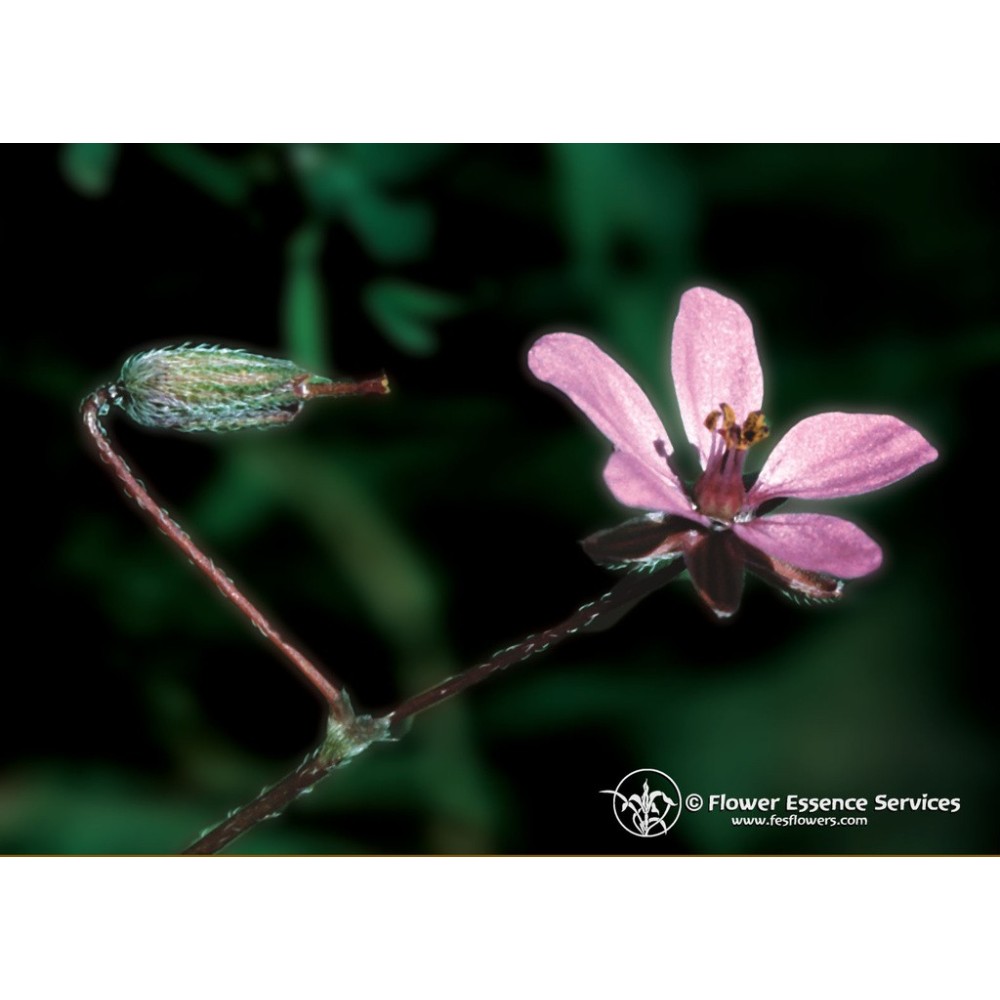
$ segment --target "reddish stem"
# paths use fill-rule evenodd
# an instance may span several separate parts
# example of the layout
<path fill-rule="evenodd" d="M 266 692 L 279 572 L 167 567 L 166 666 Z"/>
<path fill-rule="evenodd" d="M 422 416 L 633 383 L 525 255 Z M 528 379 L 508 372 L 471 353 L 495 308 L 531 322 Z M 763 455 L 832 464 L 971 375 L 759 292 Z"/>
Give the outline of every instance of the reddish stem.
<path fill-rule="evenodd" d="M 333 381 L 312 384 L 308 382 L 309 376 L 304 376 L 295 382 L 295 394 L 304 399 L 320 396 L 359 395 L 384 395 L 390 392 L 388 377 L 384 374 L 360 381 Z"/>
<path fill-rule="evenodd" d="M 334 767 L 338 764 L 340 760 L 324 761 L 316 755 L 312 755 L 272 787 L 264 790 L 258 797 L 234 812 L 218 825 L 207 832 L 182 852 L 186 855 L 214 855 L 227 846 L 240 836 L 264 820 L 277 816 L 296 798 L 306 793 Z"/>
<path fill-rule="evenodd" d="M 401 726 L 409 719 L 488 679 L 493 675 L 548 649 L 575 634 L 584 630 L 598 631 L 609 627 L 648 593 L 664 585 L 681 571 L 684 563 L 677 559 L 672 565 L 656 574 L 635 574 L 624 577 L 609 591 L 594 601 L 583 605 L 562 622 L 495 653 L 491 658 L 409 698 L 379 717 L 387 722 L 392 733 L 401 735 Z"/>
<path fill-rule="evenodd" d="M 115 449 L 100 418 L 110 404 L 107 388 L 101 388 L 89 395 L 82 404 L 83 422 L 101 457 L 124 487 L 127 494 L 150 519 L 291 664 L 323 696 L 332 718 L 345 723 L 353 718 L 353 712 L 341 688 L 323 673 L 300 651 L 284 639 L 263 614 L 190 538 L 148 492 Z"/>
<path fill-rule="evenodd" d="M 580 607 L 561 623 L 498 652 L 487 661 L 407 699 L 395 708 L 372 719 L 360 719 L 355 727 L 360 736 L 355 743 L 350 732 L 342 733 L 348 750 L 324 754 L 326 743 L 294 770 L 251 802 L 235 811 L 225 820 L 185 850 L 185 854 L 214 854 L 222 850 L 262 820 L 275 816 L 296 798 L 307 792 L 348 757 L 361 752 L 375 740 L 400 738 L 409 720 L 488 678 L 549 648 L 582 631 L 599 631 L 613 624 L 643 597 L 673 579 L 684 567 L 680 559 L 655 574 L 633 574 L 622 579 L 608 592 L 596 600 Z"/>

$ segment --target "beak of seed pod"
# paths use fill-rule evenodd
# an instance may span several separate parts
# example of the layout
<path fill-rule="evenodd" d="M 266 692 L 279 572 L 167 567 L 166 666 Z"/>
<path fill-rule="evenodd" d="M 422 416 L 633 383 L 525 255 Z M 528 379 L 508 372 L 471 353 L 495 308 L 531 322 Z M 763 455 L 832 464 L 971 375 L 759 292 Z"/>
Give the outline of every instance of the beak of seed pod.
<path fill-rule="evenodd" d="M 306 400 L 320 396 L 384 395 L 390 391 L 385 375 L 361 381 L 331 379 L 316 375 L 285 359 L 263 356 L 232 348 L 186 345 L 157 349 L 134 355 L 125 362 L 118 380 L 106 389 L 109 402 L 119 407 L 138 424 L 146 427 L 186 432 L 195 431 L 223 432 L 253 428 L 265 428 L 290 422 L 299 414 Z"/>

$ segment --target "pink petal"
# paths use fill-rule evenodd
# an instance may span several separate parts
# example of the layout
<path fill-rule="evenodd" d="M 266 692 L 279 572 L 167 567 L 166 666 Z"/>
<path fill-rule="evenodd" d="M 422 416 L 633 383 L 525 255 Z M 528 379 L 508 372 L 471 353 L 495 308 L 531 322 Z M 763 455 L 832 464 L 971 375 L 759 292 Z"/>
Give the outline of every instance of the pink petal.
<path fill-rule="evenodd" d="M 785 514 L 761 518 L 733 525 L 733 530 L 740 539 L 775 559 L 801 569 L 847 579 L 863 576 L 874 571 L 882 564 L 881 548 L 855 524 L 836 517 L 819 514 Z"/>
<path fill-rule="evenodd" d="M 709 289 L 695 288 L 683 293 L 673 333 L 671 367 L 681 415 L 688 439 L 698 447 L 704 468 L 713 436 L 705 426 L 705 418 L 722 403 L 729 403 L 741 424 L 749 412 L 760 409 L 763 397 L 763 377 L 750 321 L 743 309 L 735 302 Z"/>
<path fill-rule="evenodd" d="M 834 412 L 808 418 L 797 423 L 776 445 L 748 496 L 748 505 L 755 507 L 771 497 L 792 497 L 822 499 L 861 494 L 881 488 L 908 475 L 937 457 L 937 452 L 917 431 L 897 418 L 883 415 L 838 413 Z"/>
<path fill-rule="evenodd" d="M 691 512 L 691 505 L 680 482 L 666 463 L 672 448 L 665 429 L 647 397 L 628 373 L 587 338 L 572 333 L 553 333 L 540 338 L 528 352 L 528 366 L 535 376 L 561 390 L 580 408 L 617 449 L 605 471 L 605 480 L 616 497 L 626 506 L 683 513 Z"/>
<path fill-rule="evenodd" d="M 659 470 L 654 470 L 631 454 L 616 450 L 610 457 L 604 469 L 604 480 L 611 492 L 620 503 L 627 507 L 649 511 L 663 511 L 681 515 L 708 525 L 708 521 L 695 511 L 691 501 L 674 480 L 666 478 Z M 667 466 L 668 475 L 673 475 Z"/>

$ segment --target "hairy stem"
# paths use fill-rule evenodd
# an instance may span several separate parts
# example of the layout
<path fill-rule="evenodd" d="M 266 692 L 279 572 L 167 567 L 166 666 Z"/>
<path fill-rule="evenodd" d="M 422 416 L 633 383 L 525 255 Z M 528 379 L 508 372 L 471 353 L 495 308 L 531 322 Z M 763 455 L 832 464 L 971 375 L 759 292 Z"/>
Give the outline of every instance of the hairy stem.
<path fill-rule="evenodd" d="M 265 789 L 258 797 L 232 813 L 215 827 L 209 830 L 181 853 L 188 855 L 213 855 L 218 853 L 244 833 L 265 820 L 279 816 L 289 804 L 301 795 L 307 793 L 340 762 L 323 760 L 311 754 L 306 760 L 272 787 Z"/>
<path fill-rule="evenodd" d="M 222 850 L 243 834 L 265 820 L 278 817 L 289 804 L 301 795 L 309 793 L 318 782 L 333 770 L 366 749 L 374 742 L 388 738 L 388 726 L 384 721 L 367 717 L 358 717 L 345 724 L 330 719 L 325 740 L 300 765 L 274 785 L 265 789 L 252 801 L 229 814 L 222 822 L 209 830 L 181 853 L 188 855 L 213 855 Z"/>
<path fill-rule="evenodd" d="M 488 679 L 492 676 L 556 645 L 578 632 L 597 631 L 610 627 L 648 593 L 664 585 L 684 568 L 679 560 L 657 574 L 635 574 L 624 577 L 609 591 L 594 601 L 582 605 L 562 622 L 495 653 L 491 658 L 407 699 L 380 717 L 385 719 L 393 733 L 401 735 L 401 727 L 411 718 Z"/>
<path fill-rule="evenodd" d="M 308 657 L 286 640 L 255 605 L 193 541 L 154 499 L 131 471 L 123 458 L 116 450 L 101 420 L 101 414 L 107 410 L 111 398 L 106 388 L 101 388 L 89 395 L 82 404 L 83 423 L 103 462 L 108 465 L 129 496 L 138 507 L 169 540 L 180 549 L 183 553 L 254 626 L 323 698 L 332 719 L 345 723 L 354 717 L 344 689 L 321 671 Z"/>
<path fill-rule="evenodd" d="M 643 597 L 672 580 L 684 568 L 680 559 L 654 574 L 631 574 L 623 578 L 609 591 L 596 600 L 581 606 L 562 622 L 494 654 L 490 659 L 405 700 L 396 707 L 373 718 L 360 717 L 350 728 L 332 726 L 327 740 L 298 767 L 252 801 L 231 813 L 229 817 L 185 850 L 184 854 L 215 854 L 263 820 L 274 817 L 299 796 L 308 792 L 333 770 L 377 741 L 401 738 L 412 718 L 444 702 L 462 691 L 481 683 L 498 673 L 549 649 L 575 634 L 587 631 L 599 631 L 612 625 Z"/>

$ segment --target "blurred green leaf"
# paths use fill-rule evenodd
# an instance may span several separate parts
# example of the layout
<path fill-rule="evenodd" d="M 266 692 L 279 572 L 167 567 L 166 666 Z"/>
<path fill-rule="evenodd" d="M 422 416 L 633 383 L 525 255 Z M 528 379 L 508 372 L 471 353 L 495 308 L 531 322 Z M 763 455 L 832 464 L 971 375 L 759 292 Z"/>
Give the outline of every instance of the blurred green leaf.
<path fill-rule="evenodd" d="M 367 250 L 376 261 L 385 264 L 400 264 L 418 259 L 429 251 L 433 230 L 433 219 L 431 211 L 425 204 L 412 201 L 393 201 L 374 192 L 365 192 L 347 204 L 346 210 L 356 232 Z"/>
<path fill-rule="evenodd" d="M 0 789 L 0 852 L 19 851 L 19 844 L 31 844 L 31 852 L 59 854 L 174 853 L 190 841 L 200 821 L 196 804 L 157 795 L 152 784 L 95 766 L 79 765 L 71 769 L 56 766 L 8 775 Z"/>
<path fill-rule="evenodd" d="M 317 374 L 329 374 L 331 370 L 326 323 L 325 288 L 320 265 L 325 230 L 318 222 L 309 222 L 298 229 L 289 240 L 286 249 L 286 269 L 282 303 L 283 323 L 283 340 L 288 356 L 304 367 Z"/>
<path fill-rule="evenodd" d="M 438 345 L 433 326 L 438 321 L 452 317 L 460 312 L 460 301 L 453 296 L 418 285 L 395 279 L 380 279 L 369 285 L 364 292 L 364 305 L 371 319 L 399 349 L 414 355 L 427 355 L 434 352 Z"/>
<path fill-rule="evenodd" d="M 290 161 L 310 206 L 327 217 L 345 219 L 371 256 L 381 264 L 397 264 L 416 260 L 428 252 L 431 243 L 433 219 L 430 209 L 424 203 L 396 199 L 380 192 L 376 176 L 370 176 L 363 163 L 352 162 L 348 150 L 326 145 L 304 144 L 290 149 Z"/>
<path fill-rule="evenodd" d="M 60 166 L 67 183 L 80 194 L 95 198 L 104 196 L 110 189 L 120 152 L 119 145 L 110 143 L 72 143 L 62 146 L 60 158 Z"/>
<path fill-rule="evenodd" d="M 379 185 L 391 185 L 414 180 L 443 158 L 452 147 L 447 144 L 419 143 L 360 143 L 347 146 L 350 157 L 367 176 Z"/>
<path fill-rule="evenodd" d="M 329 218 L 339 218 L 347 204 L 362 193 L 367 186 L 364 177 L 347 161 L 336 147 L 320 144 L 297 144 L 290 147 L 288 153 L 290 167 L 298 180 L 306 201 L 312 209 Z"/>
<path fill-rule="evenodd" d="M 239 450 L 220 450 L 218 467 L 201 492 L 190 516 L 191 522 L 214 543 L 233 543 L 252 535 L 262 527 L 272 515 L 275 507 L 275 499 L 271 493 L 257 488 L 255 479 L 248 475 L 239 459 Z"/>

